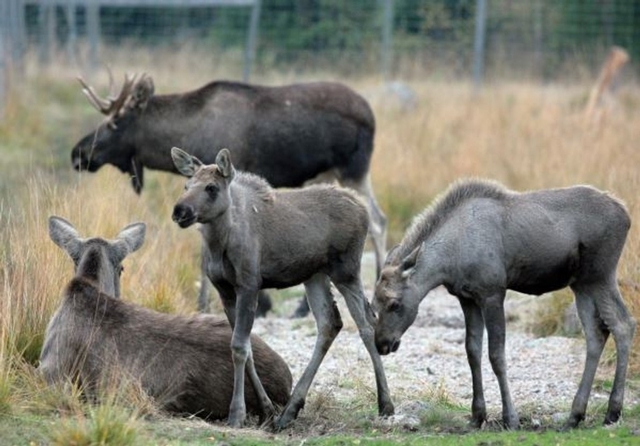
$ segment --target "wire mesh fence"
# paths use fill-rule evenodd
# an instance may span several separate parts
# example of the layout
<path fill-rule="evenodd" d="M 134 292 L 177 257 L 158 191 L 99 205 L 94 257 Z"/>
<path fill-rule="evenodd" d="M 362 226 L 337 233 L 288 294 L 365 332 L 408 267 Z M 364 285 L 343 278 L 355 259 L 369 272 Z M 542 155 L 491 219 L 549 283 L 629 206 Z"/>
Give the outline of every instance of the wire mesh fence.
<path fill-rule="evenodd" d="M 608 48 L 615 44 L 628 49 L 633 64 L 640 52 L 640 2 L 633 0 L 529 0 L 126 0 L 2 0 L 0 8 L 0 81 L 6 84 L 8 73 L 21 72 L 24 57 L 37 57 L 39 66 L 44 67 L 56 58 L 80 69 L 109 63 L 105 56 L 111 50 L 130 45 L 153 49 L 189 45 L 210 50 L 210 54 L 226 51 L 244 52 L 242 77 L 248 79 L 250 71 L 258 72 L 275 67 L 292 70 L 331 70 L 339 74 L 378 74 L 383 78 L 441 75 L 465 78 L 472 75 L 475 63 L 476 74 L 489 79 L 519 76 L 549 80 L 565 75 L 578 62 L 594 67 L 600 64 Z"/>

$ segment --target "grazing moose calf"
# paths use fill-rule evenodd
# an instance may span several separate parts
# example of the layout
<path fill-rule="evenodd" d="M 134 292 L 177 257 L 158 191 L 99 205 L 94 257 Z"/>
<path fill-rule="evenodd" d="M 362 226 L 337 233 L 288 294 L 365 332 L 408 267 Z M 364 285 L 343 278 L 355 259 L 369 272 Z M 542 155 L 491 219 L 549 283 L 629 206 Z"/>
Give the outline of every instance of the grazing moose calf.
<path fill-rule="evenodd" d="M 50 384 L 69 379 L 77 383 L 88 393 L 94 395 L 111 373 L 121 373 L 139 380 L 141 386 L 163 409 L 180 414 L 193 414 L 208 419 L 226 418 L 231 400 L 234 375 L 230 347 L 232 331 L 227 321 L 207 315 L 191 317 L 160 313 L 121 301 L 118 296 L 122 259 L 142 245 L 145 233 L 145 224 L 139 223 L 126 226 L 112 242 L 101 238 L 81 239 L 73 226 L 61 217 L 50 217 L 49 232 L 53 241 L 67 252 L 75 263 L 75 276 L 67 285 L 61 305 L 48 325 L 40 360 L 40 369 Z M 290 395 L 292 379 L 289 369 L 281 357 L 255 335 L 252 339 L 256 367 L 268 394 L 279 405 L 285 405 Z M 247 392 L 247 405 L 250 412 L 263 415 L 261 407 L 253 391 Z"/>
<path fill-rule="evenodd" d="M 503 420 L 507 428 L 517 428 L 519 420 L 511 399 L 507 378 L 505 355 L 505 319 L 503 306 L 506 289 L 537 295 L 569 286 L 575 294 L 577 308 L 585 333 L 587 349 L 586 364 L 567 425 L 574 428 L 584 417 L 591 388 L 601 352 L 610 333 L 614 336 L 617 352 L 616 370 L 605 423 L 617 422 L 621 414 L 629 352 L 636 324 L 623 303 L 616 283 L 616 269 L 630 226 L 630 219 L 623 203 L 587 185 L 522 193 L 510 191 L 495 183 L 475 180 L 457 183 L 414 220 L 400 244 L 389 253 L 375 290 L 374 307 L 378 314 L 375 336 L 377 349 L 382 355 L 398 350 L 401 336 L 415 320 L 420 302 L 430 290 L 442 284 L 459 299 L 465 317 L 466 333 L 466 351 L 471 370 L 473 388 L 472 423 L 479 427 L 486 419 L 481 370 L 481 357 L 484 327 L 488 334 L 489 359 L 498 381 L 502 398 Z"/>
<path fill-rule="evenodd" d="M 360 276 L 360 262 L 367 232 L 367 210 L 351 191 L 325 185 L 282 191 L 274 190 L 262 179 L 252 174 L 235 171 L 227 149 L 220 150 L 214 165 L 204 165 L 196 158 L 177 148 L 172 148 L 172 155 L 177 169 L 189 178 L 184 192 L 175 205 L 172 218 L 182 229 L 200 222 L 205 245 L 208 249 L 206 272 L 221 297 L 227 317 L 234 328 L 231 344 L 235 370 L 234 393 L 230 409 L 229 422 L 232 426 L 241 426 L 245 419 L 244 392 L 245 367 L 254 390 L 263 397 L 264 407 L 271 408 L 270 403 L 255 372 L 250 336 L 257 304 L 257 294 L 261 288 L 285 288 L 304 282 L 308 302 L 317 324 L 317 340 L 312 357 L 281 416 L 275 422 L 275 428 L 282 428 L 295 418 L 303 405 L 310 385 L 327 351 L 342 327 L 340 315 L 331 293 L 329 281 L 333 282 L 343 296 L 373 363 L 377 385 L 379 414 L 390 415 L 393 411 L 382 363 L 375 346 L 373 328 L 375 317 L 365 297 Z"/>
<path fill-rule="evenodd" d="M 334 180 L 356 191 L 366 199 L 371 223 L 369 227 L 375 250 L 378 274 L 386 253 L 386 217 L 377 204 L 371 185 L 369 170 L 374 147 L 375 123 L 373 112 L 365 99 L 347 86 L 330 82 L 306 83 L 272 87 L 223 81 L 212 82 L 196 90 L 179 94 L 155 95 L 152 78 L 144 75 L 139 78 L 127 78 L 119 94 L 113 91 L 108 99 L 99 98 L 93 89 L 82 81 L 85 93 L 96 108 L 108 117 L 106 123 L 82 138 L 73 149 L 71 156 L 74 168 L 95 171 L 107 162 L 130 174 L 134 189 L 139 193 L 143 186 L 143 169 L 147 168 L 177 173 L 170 155 L 171 146 L 179 146 L 209 165 L 222 147 L 231 147 L 233 163 L 237 169 L 253 173 L 265 179 L 274 187 L 301 187 L 306 182 L 319 178 Z M 201 311 L 208 311 L 209 305 L 206 277 L 204 273 L 198 303 Z M 262 299 L 261 306 L 270 304 L 267 299 Z M 299 315 L 309 312 L 306 306 Z"/>

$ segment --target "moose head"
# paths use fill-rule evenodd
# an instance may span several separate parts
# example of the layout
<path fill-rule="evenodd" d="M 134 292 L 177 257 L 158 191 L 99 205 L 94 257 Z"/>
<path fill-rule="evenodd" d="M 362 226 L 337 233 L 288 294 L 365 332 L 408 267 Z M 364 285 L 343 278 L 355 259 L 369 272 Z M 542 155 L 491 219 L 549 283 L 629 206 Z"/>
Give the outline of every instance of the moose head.
<path fill-rule="evenodd" d="M 111 72 L 109 72 L 110 82 L 110 94 L 105 98 L 99 97 L 94 88 L 88 85 L 82 78 L 78 78 L 89 101 L 105 118 L 99 127 L 82 138 L 73 149 L 71 154 L 72 164 L 76 170 L 86 170 L 94 172 L 107 163 L 113 164 L 122 171 L 131 174 L 134 189 L 139 193 L 142 187 L 142 165 L 134 158 L 135 130 L 134 123 L 139 115 L 145 110 L 149 100 L 154 95 L 154 85 L 151 77 L 144 74 L 140 76 L 135 75 L 125 75 L 125 79 L 120 92 L 116 93 Z"/>

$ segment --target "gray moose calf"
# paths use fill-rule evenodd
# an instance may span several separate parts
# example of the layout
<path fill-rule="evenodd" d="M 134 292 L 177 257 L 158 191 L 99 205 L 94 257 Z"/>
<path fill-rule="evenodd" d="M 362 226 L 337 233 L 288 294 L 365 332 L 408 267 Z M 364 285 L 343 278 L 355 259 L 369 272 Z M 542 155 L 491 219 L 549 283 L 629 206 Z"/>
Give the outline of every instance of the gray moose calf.
<path fill-rule="evenodd" d="M 373 363 L 378 393 L 378 407 L 380 415 L 391 415 L 394 410 L 390 397 L 382 362 L 374 344 L 373 329 L 375 317 L 364 294 L 360 273 L 360 264 L 368 226 L 367 209 L 350 190 L 323 185 L 311 186 L 303 189 L 273 190 L 266 181 L 256 175 L 236 171 L 231 162 L 229 150 L 224 149 L 219 152 L 214 165 L 204 165 L 200 160 L 177 148 L 172 148 L 172 156 L 177 169 L 188 178 L 184 192 L 175 205 L 172 218 L 183 229 L 198 222 L 208 251 L 206 273 L 221 297 L 225 312 L 234 330 L 231 343 L 236 379 L 229 419 L 231 426 L 241 426 L 245 419 L 244 388 L 245 367 L 254 390 L 262 396 L 265 407 L 271 407 L 268 397 L 262 389 L 261 380 L 255 372 L 250 335 L 254 320 L 258 293 L 263 288 L 284 288 L 304 283 L 308 302 L 317 323 L 317 342 L 310 362 L 294 389 L 291 399 L 275 423 L 275 428 L 282 428 L 295 418 L 304 404 L 309 387 L 326 353 L 342 327 L 340 315 L 330 290 L 331 280 L 343 296 Z"/>
<path fill-rule="evenodd" d="M 615 338 L 617 355 L 615 376 L 604 423 L 612 423 L 618 420 L 622 411 L 626 371 L 636 323 L 624 305 L 616 282 L 616 269 L 630 226 L 630 218 L 623 204 L 612 196 L 588 186 L 578 186 L 521 193 L 511 191 L 494 182 L 471 180 L 457 183 L 416 218 L 399 245 L 389 253 L 375 290 L 374 307 L 379 315 L 375 334 L 378 351 L 385 355 L 398 349 L 401 337 L 416 318 L 419 303 L 431 289 L 443 285 L 460 300 L 466 323 L 466 351 L 471 370 L 473 387 L 472 423 L 479 426 L 487 419 L 481 373 L 481 358 L 484 328 L 488 335 L 489 358 L 501 390 L 504 425 L 514 429 L 520 423 L 509 392 L 505 354 L 505 318 L 503 305 L 507 289 L 537 295 L 569 286 L 575 295 L 578 312 L 585 332 L 587 351 L 585 367 L 567 425 L 574 428 L 583 419 L 599 359 L 610 333 Z"/>

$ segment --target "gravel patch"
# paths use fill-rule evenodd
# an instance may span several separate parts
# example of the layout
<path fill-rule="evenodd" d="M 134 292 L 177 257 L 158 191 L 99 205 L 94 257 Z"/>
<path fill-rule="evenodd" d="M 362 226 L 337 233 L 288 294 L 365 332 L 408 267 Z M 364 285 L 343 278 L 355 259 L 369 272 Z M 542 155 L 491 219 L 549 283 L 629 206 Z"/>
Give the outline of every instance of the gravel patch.
<path fill-rule="evenodd" d="M 394 403 L 398 409 L 433 394 L 444 395 L 452 402 L 470 408 L 472 395 L 471 378 L 464 347 L 464 328 L 463 315 L 457 299 L 448 294 L 443 287 L 432 291 L 422 302 L 416 322 L 404 335 L 399 349 L 396 353 L 382 357 Z M 568 411 L 580 379 L 584 363 L 585 347 L 583 339 L 556 336 L 536 338 L 522 330 L 517 323 L 531 311 L 532 298 L 516 295 L 507 297 L 508 325 L 506 351 L 510 387 L 516 407 L 546 413 Z M 351 400 L 363 397 L 358 392 L 372 392 L 375 396 L 375 382 L 370 359 L 340 294 L 335 294 L 345 326 L 334 342 L 319 370 L 309 393 L 309 399 L 316 393 L 330 393 L 338 400 Z M 300 377 L 310 358 L 316 338 L 315 320 L 310 316 L 302 320 L 271 315 L 255 321 L 254 331 L 282 356 L 291 368 L 295 383 Z M 500 414 L 501 402 L 497 381 L 488 360 L 486 334 L 482 368 L 487 407 L 490 413 Z M 285 305 L 280 314 L 292 314 L 298 298 L 275 302 L 276 306 Z M 608 394 L 593 390 L 590 404 L 606 402 Z M 613 379 L 613 369 L 600 365 L 599 374 L 608 379 Z M 366 255 L 364 268 L 372 267 L 372 255 Z M 368 298 L 372 293 L 372 283 L 365 283 Z M 638 403 L 627 393 L 627 405 Z"/>

